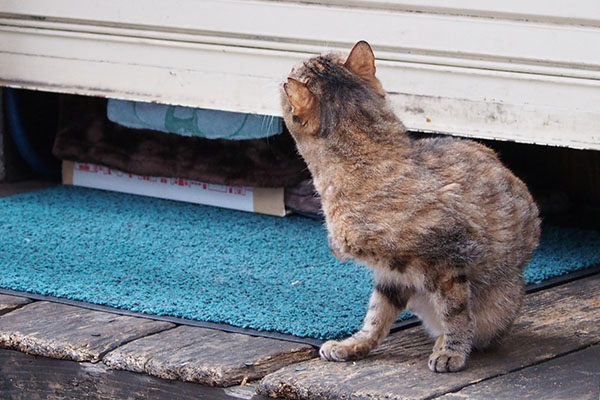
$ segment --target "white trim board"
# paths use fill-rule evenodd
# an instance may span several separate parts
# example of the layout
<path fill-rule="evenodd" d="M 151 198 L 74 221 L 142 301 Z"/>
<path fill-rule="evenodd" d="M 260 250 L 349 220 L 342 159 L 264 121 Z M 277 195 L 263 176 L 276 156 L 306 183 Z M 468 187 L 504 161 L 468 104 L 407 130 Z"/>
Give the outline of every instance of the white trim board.
<path fill-rule="evenodd" d="M 600 1 L 577 0 L 562 10 L 557 0 L 521 2 L 512 0 L 496 6 L 467 0 L 405 2 L 401 1 L 314 1 L 302 4 L 289 1 L 207 0 L 132 0 L 125 2 L 114 0 L 0 0 L 0 83 L 10 86 L 265 114 L 280 115 L 279 86 L 293 64 L 312 55 L 329 50 L 347 51 L 356 40 L 367 39 L 375 48 L 379 76 L 401 118 L 410 129 L 470 136 L 600 150 L 600 44 L 600 19 Z"/>

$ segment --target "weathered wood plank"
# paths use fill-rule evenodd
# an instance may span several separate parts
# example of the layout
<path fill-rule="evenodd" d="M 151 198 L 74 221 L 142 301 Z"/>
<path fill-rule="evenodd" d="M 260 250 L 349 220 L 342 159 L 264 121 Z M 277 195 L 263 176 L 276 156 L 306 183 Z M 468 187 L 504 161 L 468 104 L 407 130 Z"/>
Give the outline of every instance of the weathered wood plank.
<path fill-rule="evenodd" d="M 594 346 L 512 373 L 467 387 L 458 392 L 445 395 L 440 398 L 444 400 L 485 399 L 565 399 L 596 400 L 600 398 L 600 346 Z"/>
<path fill-rule="evenodd" d="M 174 324 L 146 319 L 123 316 L 60 304 L 40 301 L 25 306 L 0 317 L 0 347 L 16 349 L 27 353 L 56 358 L 78 361 L 99 361 L 104 354 L 122 344 L 138 338 L 174 327 Z"/>
<path fill-rule="evenodd" d="M 245 380 L 249 381 L 259 379 L 267 374 L 292 363 L 316 357 L 317 353 L 312 346 L 266 338 L 224 332 L 216 330 L 186 326 L 179 326 L 177 328 L 139 339 L 113 350 L 104 357 L 103 362 L 111 367 L 137 372 L 144 372 L 164 379 L 176 379 L 214 386 L 229 386 L 238 384 Z"/>
<path fill-rule="evenodd" d="M 298 399 L 337 399 L 341 398 L 364 399 L 410 399 L 428 398 L 459 390 L 468 384 L 503 374 L 600 342 L 600 276 L 597 275 L 527 296 L 520 318 L 502 344 L 483 353 L 474 353 L 468 362 L 466 370 L 450 374 L 437 374 L 430 371 L 425 363 L 433 345 L 420 327 L 393 334 L 368 358 L 357 362 L 335 363 L 314 360 L 287 367 L 265 377 L 259 385 L 258 391 L 265 395 Z"/>
<path fill-rule="evenodd" d="M 13 296 L 0 294 L 0 316 L 27 304 L 31 303 L 31 300 L 23 297 Z"/>
<path fill-rule="evenodd" d="M 197 384 L 163 380 L 143 374 L 113 370 L 101 363 L 79 363 L 33 356 L 10 350 L 0 350 L 0 398 L 14 400 L 73 399 L 108 400 L 118 399 L 195 400 L 236 400 L 253 398 L 255 390 L 252 386 L 227 389 L 207 387 Z"/>

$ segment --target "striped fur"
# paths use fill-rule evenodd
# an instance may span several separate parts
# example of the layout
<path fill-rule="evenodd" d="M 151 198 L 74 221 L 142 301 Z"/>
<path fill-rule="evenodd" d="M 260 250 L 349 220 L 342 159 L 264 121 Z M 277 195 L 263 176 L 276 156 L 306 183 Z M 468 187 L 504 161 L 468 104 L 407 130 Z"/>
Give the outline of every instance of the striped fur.
<path fill-rule="evenodd" d="M 332 254 L 342 260 L 353 259 L 374 269 L 376 283 L 362 329 L 347 340 L 326 342 L 319 353 L 325 360 L 342 361 L 364 357 L 381 342 L 402 310 L 408 308 L 417 314 L 436 341 L 429 362 L 430 369 L 437 372 L 456 371 L 462 368 L 473 347 L 485 347 L 502 336 L 516 317 L 523 298 L 522 270 L 529 261 L 540 239 L 538 210 L 524 183 L 502 165 L 493 150 L 472 141 L 453 138 L 428 138 L 416 140 L 407 136 L 403 124 L 393 112 L 376 77 L 373 53 L 366 42 L 358 42 L 346 60 L 335 53 L 316 57 L 294 67 L 282 89 L 282 105 L 285 122 L 310 170 L 322 200 Z"/>

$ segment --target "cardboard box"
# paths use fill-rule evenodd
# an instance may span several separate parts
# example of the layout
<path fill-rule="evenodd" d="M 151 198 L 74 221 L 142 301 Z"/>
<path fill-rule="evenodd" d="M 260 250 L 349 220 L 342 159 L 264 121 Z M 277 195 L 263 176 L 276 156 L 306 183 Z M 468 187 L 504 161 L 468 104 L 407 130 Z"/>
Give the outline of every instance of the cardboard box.
<path fill-rule="evenodd" d="M 243 186 L 231 186 L 211 184 L 180 178 L 175 178 L 140 176 L 93 164 L 68 161 L 63 161 L 62 175 L 64 184 L 119 192 L 208 205 L 284 217 L 286 213 L 284 201 L 284 188 L 258 188 Z"/>

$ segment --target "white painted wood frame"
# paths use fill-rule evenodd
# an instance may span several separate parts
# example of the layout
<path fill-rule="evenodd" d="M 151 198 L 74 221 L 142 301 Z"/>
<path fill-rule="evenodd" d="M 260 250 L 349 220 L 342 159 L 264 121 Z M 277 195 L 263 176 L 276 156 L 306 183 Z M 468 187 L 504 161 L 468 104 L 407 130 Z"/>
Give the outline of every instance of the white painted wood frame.
<path fill-rule="evenodd" d="M 357 40 L 366 39 L 376 51 L 378 74 L 397 112 L 410 129 L 442 132 L 459 135 L 600 150 L 600 0 L 532 0 L 526 1 L 424 0 L 420 1 L 336 0 L 325 1 L 209 0 L 0 0 L 0 85 L 274 115 L 279 115 L 279 85 L 297 61 L 325 51 L 348 51 Z"/>

